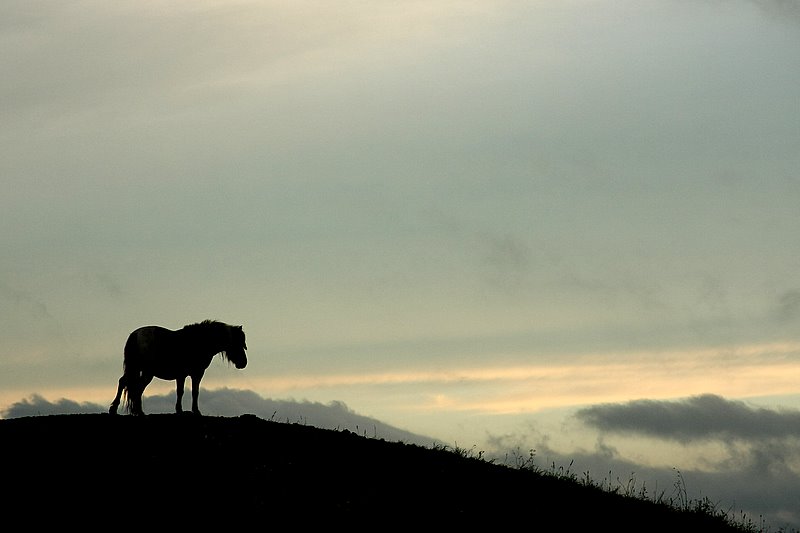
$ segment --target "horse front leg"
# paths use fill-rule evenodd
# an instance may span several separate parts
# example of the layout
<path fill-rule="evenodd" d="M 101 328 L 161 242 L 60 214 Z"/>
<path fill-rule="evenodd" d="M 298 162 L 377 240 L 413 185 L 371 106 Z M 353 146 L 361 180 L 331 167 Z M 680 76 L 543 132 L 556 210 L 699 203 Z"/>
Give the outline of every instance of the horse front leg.
<path fill-rule="evenodd" d="M 200 382 L 203 376 L 203 372 L 199 373 L 199 374 L 191 376 L 192 382 L 192 412 L 197 415 L 201 415 L 198 405 L 199 390 Z"/>
<path fill-rule="evenodd" d="M 176 395 L 177 399 L 176 401 L 175 410 L 176 414 L 180 414 L 183 412 L 182 405 L 182 398 L 184 394 L 185 380 L 187 376 L 184 376 L 176 378 Z"/>

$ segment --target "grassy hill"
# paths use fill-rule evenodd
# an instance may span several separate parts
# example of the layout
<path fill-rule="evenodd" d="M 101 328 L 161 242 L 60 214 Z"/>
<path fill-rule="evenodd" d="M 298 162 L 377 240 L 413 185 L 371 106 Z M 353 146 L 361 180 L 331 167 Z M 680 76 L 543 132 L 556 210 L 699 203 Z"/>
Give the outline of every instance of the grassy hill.
<path fill-rule="evenodd" d="M 15 524 L 20 519 L 30 528 L 74 525 L 90 529 L 224 524 L 259 529 L 295 530 L 316 526 L 362 530 L 503 527 L 535 531 L 604 531 L 735 532 L 752 531 L 710 512 L 684 509 L 605 491 L 593 485 L 525 469 L 498 465 L 457 451 L 386 441 L 350 433 L 264 420 L 250 414 L 233 418 L 183 415 L 113 416 L 102 414 L 34 416 L 0 421 L 0 450 L 3 457 L 1 518 Z"/>

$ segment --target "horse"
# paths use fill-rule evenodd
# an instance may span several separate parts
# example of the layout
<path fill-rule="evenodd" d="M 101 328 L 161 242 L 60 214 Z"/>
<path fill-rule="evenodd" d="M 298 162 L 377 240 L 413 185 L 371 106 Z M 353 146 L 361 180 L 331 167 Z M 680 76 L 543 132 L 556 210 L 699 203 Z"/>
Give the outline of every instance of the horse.
<path fill-rule="evenodd" d="M 142 394 L 154 377 L 168 381 L 175 380 L 177 400 L 174 412 L 183 413 L 182 400 L 186 376 L 190 376 L 192 381 L 192 414 L 201 415 L 198 405 L 199 386 L 204 373 L 215 355 L 220 354 L 238 369 L 244 369 L 247 364 L 245 335 L 242 326 L 233 326 L 218 321 L 206 320 L 198 323 L 187 325 L 177 331 L 158 326 L 143 326 L 131 332 L 124 347 L 123 374 L 119 380 L 116 396 L 110 405 L 109 414 L 115 415 L 124 393 L 127 411 L 134 415 L 144 415 L 142 408 Z"/>

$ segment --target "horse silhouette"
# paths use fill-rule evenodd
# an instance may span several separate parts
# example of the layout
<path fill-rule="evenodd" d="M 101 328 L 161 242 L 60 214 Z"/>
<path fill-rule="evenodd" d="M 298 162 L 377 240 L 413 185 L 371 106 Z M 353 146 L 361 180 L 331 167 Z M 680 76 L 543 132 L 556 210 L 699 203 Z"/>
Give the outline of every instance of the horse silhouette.
<path fill-rule="evenodd" d="M 176 413 L 183 413 L 182 400 L 186 376 L 190 376 L 192 381 L 192 413 L 200 415 L 198 400 L 200 381 L 215 355 L 219 353 L 239 369 L 245 368 L 247 364 L 245 335 L 242 326 L 233 326 L 217 321 L 206 320 L 199 323 L 187 325 L 177 331 L 158 326 L 146 326 L 138 328 L 129 335 L 124 349 L 123 374 L 119 380 L 116 396 L 110 405 L 109 414 L 115 415 L 124 393 L 127 411 L 134 415 L 144 415 L 142 408 L 142 394 L 154 377 L 168 381 L 175 380 L 177 400 L 175 408 Z"/>

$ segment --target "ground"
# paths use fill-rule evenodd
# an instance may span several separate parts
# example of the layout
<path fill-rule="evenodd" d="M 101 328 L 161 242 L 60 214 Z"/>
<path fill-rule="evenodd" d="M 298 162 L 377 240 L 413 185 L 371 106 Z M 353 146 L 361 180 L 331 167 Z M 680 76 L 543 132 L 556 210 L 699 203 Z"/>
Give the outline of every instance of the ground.
<path fill-rule="evenodd" d="M 625 498 L 571 481 L 495 464 L 454 451 L 386 441 L 344 431 L 323 430 L 309 426 L 264 420 L 255 416 L 221 417 L 158 414 L 141 417 L 100 414 L 43 416 L 0 420 L 0 447 L 3 453 L 4 502 L 2 516 L 14 522 L 23 518 L 30 527 L 75 524 L 90 528 L 139 527 L 161 525 L 259 524 L 268 529 L 279 524 L 339 524 L 352 529 L 380 529 L 467 526 L 513 527 L 533 531 L 740 531 L 720 520 L 634 498 Z"/>

